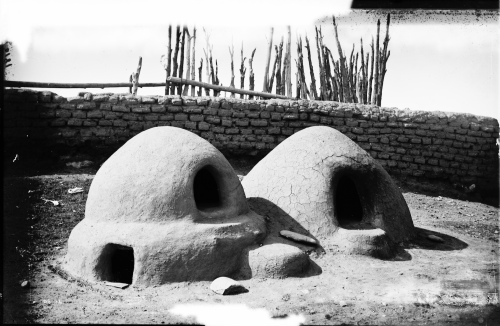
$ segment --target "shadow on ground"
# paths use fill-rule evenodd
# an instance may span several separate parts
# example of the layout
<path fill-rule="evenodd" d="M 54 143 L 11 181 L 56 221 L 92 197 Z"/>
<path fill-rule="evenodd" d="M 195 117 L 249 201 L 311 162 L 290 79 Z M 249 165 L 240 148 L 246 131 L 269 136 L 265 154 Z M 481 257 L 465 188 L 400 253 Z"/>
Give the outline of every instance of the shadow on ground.
<path fill-rule="evenodd" d="M 32 179 L 18 178 L 4 178 L 3 193 L 3 271 L 2 275 L 3 293 L 3 323 L 33 323 L 33 317 L 30 312 L 29 287 L 21 287 L 22 282 L 29 279 L 34 272 L 33 267 L 35 262 L 40 258 L 36 256 L 35 238 L 33 225 L 38 217 L 34 210 L 35 194 L 29 192 L 39 188 L 40 182 Z"/>
<path fill-rule="evenodd" d="M 467 243 L 452 236 L 446 234 L 417 227 L 415 232 L 417 233 L 416 237 L 406 244 L 405 245 L 405 249 L 415 249 L 434 250 L 445 251 L 462 250 L 468 247 Z M 433 240 L 428 236 L 433 236 L 442 239 L 442 242 Z"/>

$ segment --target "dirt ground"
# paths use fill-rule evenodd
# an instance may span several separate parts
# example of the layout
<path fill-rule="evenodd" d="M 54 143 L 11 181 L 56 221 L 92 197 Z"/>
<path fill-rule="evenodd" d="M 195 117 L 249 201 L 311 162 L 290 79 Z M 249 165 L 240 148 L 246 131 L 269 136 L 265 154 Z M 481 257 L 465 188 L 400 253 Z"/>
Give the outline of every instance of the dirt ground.
<path fill-rule="evenodd" d="M 75 168 L 59 164 L 43 167 L 35 162 L 25 162 L 32 167 L 26 170 L 21 162 L 6 161 L 4 169 L 3 221 L 4 225 L 3 288 L 1 297 L 4 323 L 106 323 L 177 324 L 208 323 L 202 319 L 174 314 L 172 308 L 180 305 L 207 304 L 230 309 L 236 309 L 230 304 L 243 304 L 252 309 L 265 308 L 277 322 L 298 314 L 305 317 L 305 324 L 407 324 L 500 325 L 498 298 L 498 258 L 499 208 L 481 203 L 402 190 L 420 235 L 411 243 L 402 244 L 402 255 L 392 260 L 383 260 L 367 257 L 335 254 L 335 248 L 326 248 L 326 255 L 310 257 L 323 269 L 320 275 L 302 278 L 247 280 L 240 281 L 249 291 L 241 294 L 228 296 L 217 295 L 209 289 L 210 282 L 183 282 L 148 288 L 130 287 L 121 289 L 64 277 L 57 273 L 67 249 L 67 240 L 72 229 L 84 216 L 87 193 L 98 166 Z M 241 160 L 231 160 L 236 172 L 245 176 L 254 163 Z M 441 237 L 445 243 L 432 242 L 427 237 L 430 233 Z M 75 187 L 83 187 L 83 193 L 69 194 L 68 190 Z M 243 324 L 244 315 L 228 324 Z M 29 286 L 21 286 L 22 281 L 29 281 Z M 58 200 L 58 206 L 46 200 Z"/>

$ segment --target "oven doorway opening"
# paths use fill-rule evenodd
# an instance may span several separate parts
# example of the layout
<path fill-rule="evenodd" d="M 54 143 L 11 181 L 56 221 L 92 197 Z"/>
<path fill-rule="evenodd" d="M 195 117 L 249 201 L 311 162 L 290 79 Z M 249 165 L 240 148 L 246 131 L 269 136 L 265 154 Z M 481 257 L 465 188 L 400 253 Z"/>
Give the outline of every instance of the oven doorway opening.
<path fill-rule="evenodd" d="M 342 176 L 338 182 L 335 193 L 335 203 L 336 217 L 340 227 L 348 229 L 356 229 L 365 228 L 362 223 L 363 217 L 363 210 L 360 197 L 355 184 L 351 178 L 347 176 Z"/>
<path fill-rule="evenodd" d="M 115 244 L 107 244 L 104 248 L 99 260 L 97 271 L 103 281 L 116 282 L 130 284 L 132 284 L 134 269 L 134 252 L 132 247 Z"/>
<path fill-rule="evenodd" d="M 194 198 L 196 205 L 197 209 L 201 211 L 211 211 L 220 207 L 221 205 L 221 200 L 219 188 L 216 180 L 214 176 L 210 171 L 209 168 L 206 167 L 199 170 L 194 179 L 193 186 Z"/>

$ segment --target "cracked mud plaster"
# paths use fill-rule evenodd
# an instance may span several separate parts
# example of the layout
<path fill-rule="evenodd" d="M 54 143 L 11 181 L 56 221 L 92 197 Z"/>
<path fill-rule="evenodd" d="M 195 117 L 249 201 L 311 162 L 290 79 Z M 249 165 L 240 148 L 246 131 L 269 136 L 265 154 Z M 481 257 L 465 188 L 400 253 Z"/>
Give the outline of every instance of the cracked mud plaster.
<path fill-rule="evenodd" d="M 349 177 L 354 183 L 359 196 L 362 208 L 362 222 L 370 224 L 374 228 L 378 228 L 384 231 L 389 239 L 396 242 L 411 238 L 414 234 L 414 227 L 409 210 L 401 193 L 386 171 L 362 149 L 346 136 L 333 128 L 325 127 L 309 127 L 291 136 L 279 145 L 253 168 L 247 176 L 243 179 L 242 183 L 251 208 L 261 215 L 266 216 L 278 226 L 269 230 L 273 234 L 280 231 L 280 227 L 322 239 L 335 238 L 335 235 L 349 241 L 357 242 L 358 237 L 349 236 L 348 230 L 341 228 L 338 221 L 336 207 L 336 189 L 339 179 L 343 176 Z"/>

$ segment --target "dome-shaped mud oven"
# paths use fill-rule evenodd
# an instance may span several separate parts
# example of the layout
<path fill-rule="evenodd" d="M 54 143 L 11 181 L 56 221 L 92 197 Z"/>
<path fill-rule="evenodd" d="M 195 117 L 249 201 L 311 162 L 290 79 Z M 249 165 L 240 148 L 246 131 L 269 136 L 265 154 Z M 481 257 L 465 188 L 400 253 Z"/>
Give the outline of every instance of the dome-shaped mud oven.
<path fill-rule="evenodd" d="M 346 253 L 363 254 L 387 258 L 395 253 L 395 243 L 412 238 L 415 231 L 408 207 L 400 191 L 388 174 L 372 157 L 346 136 L 331 127 L 309 127 L 291 136 L 284 141 L 255 166 L 242 182 L 251 208 L 256 212 L 271 219 L 271 236 L 293 221 L 297 222 L 289 229 L 320 239 L 323 246 L 328 245 Z"/>
<path fill-rule="evenodd" d="M 65 258 L 65 268 L 74 276 L 93 281 L 108 281 L 147 286 L 179 281 L 213 280 L 218 277 L 236 275 L 274 277 L 273 271 L 265 268 L 270 261 L 261 258 L 260 246 L 267 235 L 265 219 L 250 210 L 241 184 L 231 165 L 218 150 L 207 141 L 188 131 L 172 127 L 158 127 L 144 131 L 127 142 L 102 165 L 91 184 L 86 205 L 85 217 L 72 231 L 68 241 L 68 252 Z M 287 246 L 289 252 L 281 261 L 281 265 L 277 267 L 277 276 L 289 276 L 301 273 L 310 266 L 308 256 L 295 247 Z M 265 254 L 276 261 L 272 246 L 266 248 Z"/>
<path fill-rule="evenodd" d="M 112 281 L 145 285 L 160 284 L 172 281 L 201 280 L 212 280 L 216 277 L 229 274 L 239 269 L 241 250 L 265 238 L 265 223 L 261 217 L 249 210 L 243 189 L 231 166 L 219 151 L 206 141 L 194 134 L 178 128 L 168 127 L 157 127 L 141 133 L 130 140 L 109 158 L 98 171 L 90 187 L 84 220 L 75 227 L 69 238 L 66 267 L 72 274 L 94 281 Z"/>

